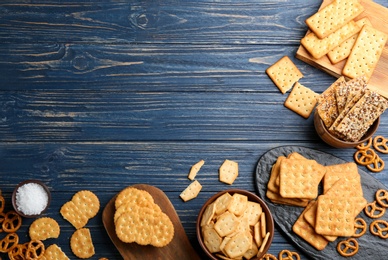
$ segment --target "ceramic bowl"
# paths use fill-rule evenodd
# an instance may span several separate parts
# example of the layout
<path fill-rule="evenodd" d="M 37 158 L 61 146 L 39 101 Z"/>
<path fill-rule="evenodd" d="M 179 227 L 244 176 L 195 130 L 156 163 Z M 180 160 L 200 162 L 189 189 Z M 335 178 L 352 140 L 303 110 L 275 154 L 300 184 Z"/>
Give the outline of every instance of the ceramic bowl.
<path fill-rule="evenodd" d="M 370 139 L 377 130 L 379 126 L 380 122 L 380 117 L 372 124 L 366 133 L 359 141 L 355 142 L 349 142 L 341 140 L 336 137 L 329 132 L 324 124 L 317 111 L 315 111 L 314 114 L 314 126 L 318 135 L 324 142 L 333 147 L 338 148 L 353 148 L 365 142 Z"/>
<path fill-rule="evenodd" d="M 50 204 L 51 200 L 51 194 L 47 186 L 42 182 L 38 180 L 27 180 L 18 184 L 15 188 L 12 195 L 12 204 L 14 209 L 17 213 L 23 217 L 30 218 L 37 217 L 41 215 L 46 211 Z M 23 211 L 23 206 L 21 206 L 23 202 L 18 202 L 18 197 L 28 197 L 28 201 L 33 203 L 34 206 L 39 206 L 36 208 L 42 207 L 41 211 L 34 214 L 29 214 Z M 45 197 L 43 193 L 47 194 L 47 203 L 39 205 L 40 201 L 38 200 L 41 198 L 34 198 L 28 196 L 38 195 L 39 196 L 41 195 Z M 25 192 L 26 191 L 38 192 L 36 194 L 26 195 Z M 23 192 L 23 196 L 17 196 L 18 191 Z M 27 184 L 34 184 L 32 186 Z M 39 186 L 43 189 L 38 188 Z M 44 203 L 43 199 L 41 202 Z"/>
<path fill-rule="evenodd" d="M 231 195 L 238 193 L 242 195 L 246 195 L 249 201 L 258 202 L 261 206 L 262 210 L 265 214 L 266 218 L 266 231 L 271 233 L 268 240 L 261 254 L 256 257 L 252 258 L 253 259 L 258 260 L 267 252 L 271 245 L 274 235 L 274 223 L 272 215 L 266 203 L 255 194 L 251 192 L 245 190 L 235 189 L 230 189 L 219 192 L 208 199 L 204 204 L 201 209 L 198 216 L 196 224 L 196 228 L 197 238 L 200 245 L 206 254 L 210 259 L 217 260 L 221 259 L 216 256 L 216 254 L 213 254 L 209 251 L 204 243 L 202 235 L 202 229 L 200 224 L 205 210 L 209 204 L 210 204 L 223 194 L 228 192 Z"/>

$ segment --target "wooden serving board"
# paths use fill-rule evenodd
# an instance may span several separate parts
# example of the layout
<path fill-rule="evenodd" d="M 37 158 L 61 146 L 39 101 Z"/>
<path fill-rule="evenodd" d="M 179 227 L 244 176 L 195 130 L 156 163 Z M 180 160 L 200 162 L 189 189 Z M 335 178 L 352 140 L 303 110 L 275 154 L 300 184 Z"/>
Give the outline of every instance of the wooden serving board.
<path fill-rule="evenodd" d="M 365 8 L 364 12 L 357 17 L 356 20 L 366 17 L 370 20 L 373 26 L 377 29 L 388 34 L 388 8 L 369 0 L 360 0 L 360 2 Z M 386 98 L 388 98 L 388 43 L 387 43 L 371 78 L 369 82 L 369 87 L 377 91 Z M 327 56 L 325 56 L 318 60 L 313 58 L 301 44 L 296 53 L 297 58 L 307 63 L 324 71 L 337 78 L 341 76 L 341 72 L 346 62 L 346 60 L 333 65 L 330 61 Z M 332 2 L 332 0 L 324 0 L 320 8 L 320 9 Z"/>
<path fill-rule="evenodd" d="M 167 246 L 160 248 L 152 246 L 142 246 L 135 243 L 124 243 L 116 235 L 114 223 L 115 204 L 115 199 L 117 195 L 112 198 L 105 207 L 102 214 L 102 218 L 104 226 L 110 238 L 122 256 L 125 260 L 134 259 L 176 259 L 199 260 L 200 258 L 194 249 L 191 245 L 178 216 L 172 204 L 164 192 L 153 186 L 142 184 L 132 185 L 132 187 L 149 192 L 154 199 L 155 203 L 159 205 L 163 212 L 169 216 L 174 226 L 174 236 L 172 241 Z"/>

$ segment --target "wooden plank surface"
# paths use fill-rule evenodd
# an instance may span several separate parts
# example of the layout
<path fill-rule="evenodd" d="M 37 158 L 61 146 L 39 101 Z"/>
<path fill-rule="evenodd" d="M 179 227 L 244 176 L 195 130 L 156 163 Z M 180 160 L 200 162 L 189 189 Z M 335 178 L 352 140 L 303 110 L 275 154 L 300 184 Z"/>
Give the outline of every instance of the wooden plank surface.
<path fill-rule="evenodd" d="M 364 12 L 357 17 L 356 20 L 364 18 L 368 18 L 374 28 L 387 34 L 388 34 L 388 8 L 375 2 L 368 0 L 364 0 L 360 2 L 365 8 Z M 388 42 L 387 42 L 381 56 L 373 73 L 368 83 L 370 88 L 375 90 L 388 99 L 388 88 L 385 82 L 388 82 Z M 335 64 L 332 64 L 326 55 L 317 60 L 312 57 L 303 46 L 300 46 L 296 54 L 296 57 L 316 67 L 321 69 L 331 75 L 338 77 L 342 76 L 343 67 L 345 66 L 346 60 L 344 60 Z M 332 0 L 324 0 L 320 8 L 322 8 L 332 2 Z"/>
<path fill-rule="evenodd" d="M 254 171 L 260 156 L 270 149 L 285 145 L 300 145 L 330 153 L 348 161 L 352 161 L 354 150 L 334 149 L 323 143 L 316 135 L 311 117 L 307 120 L 282 106 L 288 94 L 282 95 L 265 73 L 266 68 L 285 55 L 289 56 L 305 76 L 300 82 L 320 94 L 334 81 L 334 77 L 295 58 L 300 40 L 307 30 L 304 20 L 318 10 L 322 1 L 284 0 L 215 1 L 211 0 L 187 1 L 58 1 L 51 0 L 38 2 L 18 0 L 0 2 L 0 155 L 0 189 L 7 202 L 6 209 L 11 209 L 10 199 L 12 191 L 19 182 L 33 178 L 42 180 L 50 187 L 53 199 L 49 209 L 45 215 L 55 218 L 61 226 L 60 238 L 45 241 L 46 246 L 56 242 L 71 259 L 76 259 L 70 248 L 69 239 L 75 229 L 59 214 L 59 208 L 79 190 L 90 189 L 100 198 L 101 210 L 87 225 L 91 232 L 96 254 L 93 258 L 122 259 L 102 226 L 102 209 L 115 194 L 127 186 L 141 183 L 155 186 L 163 191 L 174 206 L 192 246 L 206 260 L 196 238 L 195 221 L 202 204 L 215 193 L 231 187 L 218 181 L 218 168 L 225 159 L 238 160 L 240 173 L 232 187 L 255 192 Z M 190 167 L 200 159 L 206 161 L 197 178 L 204 187 L 197 199 L 184 203 L 178 195 L 190 182 L 187 178 Z M 277 228 L 270 252 L 276 254 L 283 249 L 297 250 L 304 259 L 308 259 Z M 20 234 L 22 243 L 29 239 L 27 231 L 33 219 L 24 219 Z M 388 128 L 388 115 L 384 114 L 377 134 L 386 135 Z M 388 174 L 385 170 L 373 175 L 388 187 Z M 387 0 L 374 1 L 387 7 Z M 380 155 L 387 161 L 388 155 Z"/>

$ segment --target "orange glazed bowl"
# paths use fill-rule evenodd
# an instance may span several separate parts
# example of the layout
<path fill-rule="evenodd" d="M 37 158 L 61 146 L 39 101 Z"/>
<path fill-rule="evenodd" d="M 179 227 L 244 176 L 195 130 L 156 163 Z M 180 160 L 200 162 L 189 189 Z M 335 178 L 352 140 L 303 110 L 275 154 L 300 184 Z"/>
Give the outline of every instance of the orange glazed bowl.
<path fill-rule="evenodd" d="M 339 139 L 330 133 L 327 129 L 319 115 L 317 111 L 315 109 L 314 116 L 314 126 L 318 135 L 324 142 L 333 147 L 338 148 L 354 148 L 359 145 L 363 143 L 368 141 L 374 134 L 377 130 L 379 126 L 380 122 L 380 117 L 378 117 L 365 134 L 359 141 L 355 142 L 350 142 Z"/>
<path fill-rule="evenodd" d="M 209 237 L 216 237 L 216 243 L 222 243 L 223 240 L 225 244 L 225 252 L 227 247 L 229 253 L 233 252 L 234 256 L 245 253 L 238 248 L 244 248 L 239 246 L 233 241 L 237 241 L 237 236 L 242 236 L 244 241 L 252 241 L 257 247 L 257 251 L 251 259 L 259 260 L 264 254 L 266 254 L 271 245 L 274 235 L 274 223 L 272 215 L 266 203 L 255 194 L 246 190 L 234 189 L 229 189 L 217 193 L 207 200 L 202 207 L 197 217 L 196 228 L 197 238 L 200 245 L 206 254 L 210 259 L 217 260 L 224 259 L 217 255 L 224 255 L 221 249 L 217 252 L 216 252 L 219 248 L 211 246 Z M 246 196 L 248 201 L 258 203 L 256 204 L 252 203 L 247 205 L 244 209 L 251 208 L 254 214 L 243 213 L 243 215 L 238 215 L 241 222 L 241 216 L 257 216 L 251 218 L 253 222 L 248 225 L 247 221 L 243 226 L 247 228 L 245 230 L 238 232 L 236 227 L 236 221 L 231 222 L 235 224 L 229 226 L 230 230 L 220 228 L 224 223 L 229 223 L 231 213 L 235 216 L 231 219 L 238 219 L 231 209 L 230 203 L 225 201 L 221 204 L 230 209 L 223 211 L 217 215 L 216 213 L 209 218 L 209 212 L 214 212 L 213 207 L 217 209 L 216 200 L 225 194 L 223 198 L 235 195 L 243 195 L 239 198 Z M 204 218 L 205 220 L 214 219 L 211 221 L 215 221 L 214 228 L 209 232 L 210 225 L 200 225 Z M 261 235 L 262 244 L 257 245 L 255 235 Z M 220 229 L 224 232 L 229 234 L 227 235 L 220 234 Z M 256 229 L 253 224 L 259 219 L 259 224 L 256 224 Z M 261 208 L 261 212 L 256 210 L 259 206 Z M 244 234 L 249 234 L 253 237 L 248 236 L 244 236 Z M 220 221 L 221 225 L 219 227 L 217 222 Z M 263 229 L 260 228 L 262 222 L 263 224 Z M 214 220 L 216 216 L 218 220 Z M 259 230 L 258 233 L 254 230 Z M 260 214 L 264 212 L 263 216 Z M 210 251 L 208 245 L 211 249 Z"/>

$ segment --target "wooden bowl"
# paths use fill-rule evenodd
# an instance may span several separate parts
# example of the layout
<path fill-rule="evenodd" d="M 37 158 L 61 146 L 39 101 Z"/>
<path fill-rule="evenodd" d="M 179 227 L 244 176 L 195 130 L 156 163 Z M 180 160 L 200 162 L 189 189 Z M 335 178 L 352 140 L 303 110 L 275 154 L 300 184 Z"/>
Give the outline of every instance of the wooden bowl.
<path fill-rule="evenodd" d="M 355 142 L 349 142 L 341 140 L 331 134 L 327 129 L 319 115 L 317 111 L 315 111 L 314 114 L 314 124 L 316 131 L 318 135 L 324 142 L 333 147 L 338 148 L 353 148 L 369 140 L 377 130 L 379 126 L 380 122 L 380 117 L 372 124 L 366 133 L 359 141 Z"/>
<path fill-rule="evenodd" d="M 210 198 L 206 202 L 202 207 L 198 215 L 196 224 L 196 228 L 197 238 L 200 245 L 206 254 L 210 259 L 217 260 L 221 260 L 217 256 L 209 251 L 204 243 L 202 235 L 200 223 L 204 212 L 208 205 L 215 201 L 220 196 L 227 192 L 231 195 L 238 193 L 242 195 L 246 195 L 249 201 L 258 202 L 261 206 L 262 210 L 265 214 L 266 218 L 266 231 L 270 233 L 268 240 L 261 254 L 256 257 L 252 258 L 252 260 L 258 260 L 267 252 L 271 245 L 274 235 L 274 223 L 272 215 L 268 207 L 265 202 L 253 193 L 245 190 L 235 189 L 229 189 L 217 193 Z"/>
<path fill-rule="evenodd" d="M 51 194 L 47 186 L 42 182 L 38 180 L 27 180 L 18 184 L 14 190 L 12 196 L 12 204 L 15 211 L 16 212 L 23 217 L 28 218 L 32 218 L 37 217 L 41 215 L 46 211 L 50 204 L 51 200 Z M 43 192 L 47 193 L 47 203 L 44 204 L 42 209 L 39 213 L 35 214 L 30 214 L 26 213 L 19 209 L 20 204 L 17 200 L 17 195 L 19 188 L 20 188 L 27 184 L 36 184 L 43 188 Z M 39 186 L 33 186 L 33 188 L 32 189 L 30 185 L 30 188 L 26 188 L 26 190 L 30 190 L 34 189 Z M 40 191 L 38 192 L 42 191 L 41 189 L 39 189 Z M 32 193 L 31 196 L 33 195 Z M 34 198 L 37 199 L 39 198 Z"/>

